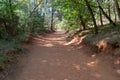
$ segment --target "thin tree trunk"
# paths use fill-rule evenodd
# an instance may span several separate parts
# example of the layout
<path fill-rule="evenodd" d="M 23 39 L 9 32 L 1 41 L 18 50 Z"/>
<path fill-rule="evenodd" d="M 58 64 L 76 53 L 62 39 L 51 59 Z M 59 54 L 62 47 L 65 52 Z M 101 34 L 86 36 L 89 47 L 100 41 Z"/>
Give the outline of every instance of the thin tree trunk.
<path fill-rule="evenodd" d="M 4 24 L 4 26 L 7 36 L 9 32 L 8 31 L 8 27 L 6 23 L 7 20 L 3 17 L 4 18 L 0 18 L 0 25 Z"/>
<path fill-rule="evenodd" d="M 99 2 L 98 3 L 99 8 L 103 14 L 109 21 L 111 23 L 115 26 L 117 25 L 112 21 L 112 20 L 105 12 L 101 6 Z"/>
<path fill-rule="evenodd" d="M 86 30 L 86 25 L 83 19 L 83 17 L 80 13 L 79 11 L 79 15 L 78 15 L 81 21 L 81 24 L 83 28 L 83 30 Z M 78 4 L 75 0 L 71 0 L 74 4 Z"/>
<path fill-rule="evenodd" d="M 111 19 L 111 11 L 110 6 L 111 6 L 109 2 L 108 7 L 108 14 Z M 108 1 L 109 1 L 110 0 L 108 0 Z"/>
<path fill-rule="evenodd" d="M 109 4 L 108 11 L 109 16 L 111 19 L 111 11 L 110 6 Z"/>
<path fill-rule="evenodd" d="M 14 26 L 14 13 L 12 7 L 12 0 L 8 0 L 9 4 L 9 12 L 10 10 L 9 18 L 10 16 L 9 22 L 9 26 L 7 28 L 9 29 L 7 30 L 10 36 L 16 35 L 15 34 L 15 27 L 17 26 Z"/>
<path fill-rule="evenodd" d="M 30 18 L 32 15 L 41 4 L 42 4 L 43 0 L 42 0 L 37 4 L 36 5 L 30 13 L 31 14 L 27 17 Z"/>
<path fill-rule="evenodd" d="M 53 19 L 54 15 L 54 7 L 52 7 L 51 16 L 51 21 L 50 30 L 53 31 L 54 31 Z"/>
<path fill-rule="evenodd" d="M 83 30 L 86 30 L 86 25 L 83 19 L 83 16 L 81 15 L 79 15 L 79 17 L 81 21 L 81 25 L 83 26 Z"/>
<path fill-rule="evenodd" d="M 99 11 L 100 19 L 101 26 L 103 26 L 103 24 L 102 13 L 99 7 Z M 99 5 L 98 3 L 97 5 Z"/>
<path fill-rule="evenodd" d="M 120 8 L 118 2 L 118 0 L 114 0 L 114 4 L 115 4 L 118 15 L 120 21 Z"/>
<path fill-rule="evenodd" d="M 117 16 L 116 12 L 114 12 L 115 16 L 115 24 L 117 21 Z"/>
<path fill-rule="evenodd" d="M 87 6 L 92 18 L 94 24 L 95 34 L 98 34 L 98 30 L 95 18 L 91 7 L 88 1 L 89 0 L 85 0 Z"/>
<path fill-rule="evenodd" d="M 103 26 L 102 14 L 101 10 L 99 9 L 100 14 L 100 18 L 101 26 Z"/>
<path fill-rule="evenodd" d="M 9 4 L 10 16 L 11 20 L 13 20 L 13 11 L 12 6 L 12 2 L 13 1 L 9 0 Z"/>
<path fill-rule="evenodd" d="M 117 21 L 117 16 L 115 7 L 114 6 L 113 10 L 115 18 L 115 24 Z"/>

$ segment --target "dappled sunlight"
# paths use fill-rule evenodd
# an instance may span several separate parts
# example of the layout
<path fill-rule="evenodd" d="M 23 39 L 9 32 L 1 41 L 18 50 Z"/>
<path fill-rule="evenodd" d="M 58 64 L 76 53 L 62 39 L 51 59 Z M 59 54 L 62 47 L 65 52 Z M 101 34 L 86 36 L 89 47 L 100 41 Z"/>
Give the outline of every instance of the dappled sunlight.
<path fill-rule="evenodd" d="M 120 74 L 120 58 L 119 56 L 116 60 L 115 58 L 114 65 L 116 65 L 116 69 L 117 67 L 116 72 L 119 76 Z"/>
<path fill-rule="evenodd" d="M 120 80 L 120 0 L 0 0 L 0 80 Z"/>
<path fill-rule="evenodd" d="M 37 38 L 38 38 L 46 40 L 55 41 L 59 40 L 63 40 L 67 37 L 65 36 L 64 36 L 54 37 L 56 36 L 48 37 L 38 35 Z"/>
<path fill-rule="evenodd" d="M 55 79 L 51 78 L 50 80 L 57 80 Z M 64 79 L 62 80 L 70 80 L 66 78 Z"/>
<path fill-rule="evenodd" d="M 86 36 L 81 37 L 75 36 L 72 40 L 65 44 L 65 45 L 69 45 L 74 44 L 79 45 L 85 37 Z"/>
<path fill-rule="evenodd" d="M 66 78 L 65 78 L 64 80 L 70 80 Z"/>
<path fill-rule="evenodd" d="M 57 65 L 60 66 L 61 64 L 61 63 L 60 59 L 56 59 Z"/>
<path fill-rule="evenodd" d="M 60 41 L 65 39 L 65 37 L 57 37 L 59 38 L 55 37 L 57 38 L 45 38 L 48 40 L 56 41 Z"/>
<path fill-rule="evenodd" d="M 58 44 L 60 45 L 64 45 L 65 43 L 66 36 L 61 34 L 62 35 L 54 34 L 51 35 L 47 34 L 43 36 L 39 35 L 38 35 L 32 39 L 36 40 L 34 42 L 41 46 L 46 47 L 53 47 Z M 49 35 L 49 37 L 47 36 Z M 56 37 L 56 35 L 57 35 L 57 36 Z"/>
<path fill-rule="evenodd" d="M 61 66 L 61 62 L 57 62 L 57 65 L 60 66 Z"/>
<path fill-rule="evenodd" d="M 94 77 L 98 78 L 102 77 L 102 75 L 98 73 L 92 73 L 91 75 Z"/>
<path fill-rule="evenodd" d="M 84 45 L 81 45 L 76 48 L 79 49 L 80 49 L 84 47 Z"/>
<path fill-rule="evenodd" d="M 94 58 L 96 57 L 96 54 L 92 54 L 91 57 Z"/>
<path fill-rule="evenodd" d="M 119 68 L 116 72 L 120 75 L 120 70 Z"/>
<path fill-rule="evenodd" d="M 50 80 L 56 80 L 52 78 L 51 78 Z"/>
<path fill-rule="evenodd" d="M 114 65 L 115 64 L 119 65 L 120 63 L 120 57 L 118 58 L 114 61 Z"/>
<path fill-rule="evenodd" d="M 98 60 L 96 60 L 94 61 L 89 62 L 86 64 L 90 67 L 94 67 L 97 66 Z"/>
<path fill-rule="evenodd" d="M 73 67 L 77 70 L 79 71 L 81 68 L 79 64 L 73 64 Z"/>
<path fill-rule="evenodd" d="M 87 36 L 84 36 L 80 37 L 80 38 L 76 44 L 78 45 L 83 42 L 83 39 Z"/>
<path fill-rule="evenodd" d="M 41 80 L 78 80 L 101 80 L 105 77 L 108 77 L 112 75 L 104 71 L 106 70 L 111 70 L 108 72 L 111 72 L 120 75 L 120 69 L 112 71 L 111 68 L 107 67 L 111 65 L 108 65 L 106 68 L 106 62 L 99 59 L 97 55 L 98 54 L 93 54 L 90 49 L 90 48 L 81 43 L 82 42 L 78 40 L 79 43 L 76 44 L 77 40 L 75 39 L 67 43 L 65 40 L 65 36 L 61 35 L 57 35 L 60 33 L 52 33 L 50 34 L 46 34 L 46 36 L 42 36 L 38 35 L 37 37 L 34 37 L 34 45 L 33 47 L 34 49 L 30 51 L 32 56 L 30 57 L 33 58 L 28 60 L 30 60 L 29 66 L 27 66 L 24 70 L 24 71 L 27 70 L 26 72 L 29 72 L 30 69 L 32 73 L 33 71 L 34 73 L 27 74 L 35 76 L 37 72 L 37 75 Z M 105 79 L 106 80 L 110 80 L 110 78 L 105 78 Z M 34 67 L 32 68 L 31 69 L 31 64 Z M 117 64 L 119 63 L 118 61 Z M 34 72 L 35 70 L 36 72 Z M 23 75 L 25 75 L 24 73 Z M 34 53 L 36 54 L 33 54 Z M 89 54 L 91 55 L 88 55 Z"/>
<path fill-rule="evenodd" d="M 45 47 L 53 47 L 54 45 L 49 43 L 47 44 L 42 45 Z"/>
<path fill-rule="evenodd" d="M 79 41 L 77 40 L 79 39 L 75 38 L 73 39 L 69 42 L 64 45 L 69 45 L 74 43 Z"/>
<path fill-rule="evenodd" d="M 42 63 L 47 63 L 49 61 L 45 60 L 41 60 Z"/>
<path fill-rule="evenodd" d="M 43 42 L 47 40 L 45 40 L 40 38 L 34 37 L 33 39 L 41 41 L 43 41 Z"/>
<path fill-rule="evenodd" d="M 73 49 L 67 49 L 68 53 L 69 52 Z"/>

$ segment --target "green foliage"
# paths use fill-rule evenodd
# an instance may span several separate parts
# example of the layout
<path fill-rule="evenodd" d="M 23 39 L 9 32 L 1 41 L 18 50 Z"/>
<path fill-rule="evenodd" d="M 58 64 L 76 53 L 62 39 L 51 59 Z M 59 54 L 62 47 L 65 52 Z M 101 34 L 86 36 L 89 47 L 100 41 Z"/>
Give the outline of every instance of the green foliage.
<path fill-rule="evenodd" d="M 39 15 L 41 14 L 36 13 L 34 14 L 33 15 L 28 22 L 28 26 L 30 26 L 30 32 L 33 33 L 38 33 L 43 32 L 47 29 L 44 27 L 44 16 Z"/>
<path fill-rule="evenodd" d="M 11 40 L 0 40 L 0 45 L 1 43 L 0 48 L 0 52 L 7 53 L 12 52 L 16 53 L 17 52 L 24 52 L 25 50 L 22 46 L 17 43 L 19 42 L 15 42 L 17 41 L 13 39 Z"/>
<path fill-rule="evenodd" d="M 54 0 L 54 2 L 53 2 L 56 7 L 56 9 L 60 10 L 62 12 L 63 16 L 64 19 L 67 20 L 68 23 L 66 24 L 68 24 L 67 29 L 75 31 L 75 30 L 79 28 L 80 29 L 82 29 L 83 26 L 82 21 L 85 25 L 85 27 L 89 27 L 86 25 L 90 25 L 92 20 L 91 19 L 89 12 L 87 9 L 86 4 L 85 6 L 85 1 L 83 0 L 79 1 L 79 0 L 70 1 L 72 0 L 64 0 L 66 1 L 62 0 Z M 95 3 L 94 3 L 90 5 L 95 5 Z M 81 15 L 82 17 L 83 18 L 80 17 Z"/>
<path fill-rule="evenodd" d="M 1 53 L 0 51 L 0 71 L 4 69 L 5 67 L 5 63 L 7 60 L 7 55 L 5 53 Z"/>
<path fill-rule="evenodd" d="M 24 49 L 21 45 L 19 45 L 17 41 L 13 39 L 12 40 L 8 38 L 7 40 L 7 38 L 5 39 L 0 40 L 0 70 L 3 70 L 5 67 L 6 62 L 11 62 L 12 61 L 16 62 L 18 57 L 17 55 L 20 53 L 25 53 L 26 51 L 25 47 Z"/>
<path fill-rule="evenodd" d="M 52 25 L 50 24 L 55 25 L 55 27 L 59 29 L 63 29 L 67 30 L 71 33 L 73 33 L 77 30 L 85 30 L 82 28 L 88 29 L 92 32 L 89 33 L 92 33 L 94 32 L 93 26 L 93 21 L 87 6 L 85 0 L 31 0 L 33 1 L 29 0 L 0 0 L 0 43 L 0 53 L 11 53 L 9 52 L 18 53 L 21 51 L 25 51 L 23 47 L 19 45 L 19 41 L 28 41 L 29 37 L 31 33 L 34 34 L 44 32 L 47 30 L 50 30 L 51 26 Z M 115 9 L 114 5 L 113 0 L 103 0 L 99 2 L 101 3 L 100 4 L 107 15 L 111 15 L 111 19 L 113 19 L 116 17 L 115 14 L 117 12 Z M 100 15 L 99 14 L 100 12 L 96 0 L 88 0 L 89 3 L 96 20 L 95 21 L 99 22 Z M 112 31 L 120 31 L 120 27 L 119 29 L 120 24 L 117 24 L 116 28 L 111 25 L 106 25 L 98 27 L 100 33 L 105 34 L 108 30 L 111 34 Z M 93 35 L 90 35 L 85 37 L 85 39 L 92 42 L 91 40 L 93 37 Z M 5 55 L 3 54 L 0 56 L 1 61 L 5 61 L 3 59 Z M 86 33 L 81 33 L 80 36 L 87 34 L 89 34 L 85 32 Z M 51 17 L 51 14 L 54 13 L 53 17 Z M 53 18 L 54 20 L 51 19 Z M 111 13 L 110 11 L 111 9 Z"/>
<path fill-rule="evenodd" d="M 88 36 L 87 34 L 83 40 L 83 42 L 86 42 L 91 44 L 91 42 L 93 42 L 94 35 L 92 34 L 88 34 Z"/>
<path fill-rule="evenodd" d="M 99 26 L 99 32 L 102 33 L 110 32 L 114 31 L 112 32 L 116 31 L 120 32 L 120 22 L 116 23 L 116 26 L 110 25 L 112 24 L 107 24 L 103 26 Z"/>
<path fill-rule="evenodd" d="M 120 40 L 119 42 L 120 37 L 119 33 L 120 35 L 120 27 L 118 22 L 116 27 L 113 27 L 110 23 L 109 25 L 99 26 L 99 30 L 101 30 L 101 31 L 98 35 L 88 34 L 87 34 L 83 40 L 83 42 L 88 43 L 86 44 L 90 45 L 91 49 L 92 50 L 96 52 L 105 50 L 109 49 L 113 49 L 116 51 L 114 52 L 111 54 L 119 56 L 120 55 L 118 51 L 117 53 L 118 48 L 119 50 L 120 44 Z M 108 53 L 110 53 L 109 51 Z"/>
<path fill-rule="evenodd" d="M 21 1 L 23 0 L 13 1 L 15 2 L 11 1 L 12 2 L 5 0 L 7 1 L 0 1 L 0 16 L 1 14 L 0 19 L 0 38 L 5 39 L 13 39 L 19 41 L 17 40 L 27 41 L 30 33 L 38 33 L 46 31 L 46 27 L 44 25 L 44 16 L 42 16 L 40 12 L 39 13 L 37 7 L 40 5 L 40 2 L 37 1 L 35 4 L 32 4 L 33 5 L 35 5 L 31 7 L 31 2 L 27 0 Z M 38 6 L 38 2 L 39 4 Z"/>
<path fill-rule="evenodd" d="M 4 53 L 0 53 L 0 64 L 1 64 L 7 60 L 7 55 Z"/>
<path fill-rule="evenodd" d="M 32 8 L 31 6 L 31 2 L 28 0 L 19 0 L 15 1 L 9 0 L 4 0 L 0 1 L 0 70 L 4 69 L 5 65 L 5 62 L 8 61 L 15 60 L 13 61 L 17 60 L 16 57 L 17 59 L 17 54 L 22 52 L 23 53 L 27 50 L 20 45 L 20 41 L 28 41 L 29 38 L 29 34 L 34 33 L 39 33 L 44 31 L 47 29 L 44 26 L 44 16 L 41 16 L 40 12 L 38 12 L 37 6 L 38 8 L 41 3 L 40 2 L 38 6 L 38 2 L 37 0 L 35 4 L 32 4 Z"/>

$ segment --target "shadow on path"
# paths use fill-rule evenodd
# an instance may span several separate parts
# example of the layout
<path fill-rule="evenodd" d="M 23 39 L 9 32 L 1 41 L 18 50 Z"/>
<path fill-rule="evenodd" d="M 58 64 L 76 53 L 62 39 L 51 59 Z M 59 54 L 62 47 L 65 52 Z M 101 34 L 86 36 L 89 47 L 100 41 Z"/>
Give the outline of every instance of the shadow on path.
<path fill-rule="evenodd" d="M 8 77 L 4 80 L 120 80 L 120 74 L 117 73 L 111 66 L 108 62 L 106 59 L 106 61 L 102 61 L 98 59 L 95 57 L 91 57 L 85 54 L 87 54 L 92 53 L 89 48 L 82 45 L 81 44 L 79 49 L 75 48 L 74 47 L 69 45 L 64 45 L 66 44 L 65 39 L 67 35 L 64 34 L 64 32 L 59 32 L 61 31 L 49 34 L 43 36 L 37 35 L 38 36 L 34 37 L 33 44 L 25 46 L 27 47 L 29 51 L 27 55 L 28 56 L 23 57 L 19 63 L 19 64 L 12 73 L 8 75 Z"/>

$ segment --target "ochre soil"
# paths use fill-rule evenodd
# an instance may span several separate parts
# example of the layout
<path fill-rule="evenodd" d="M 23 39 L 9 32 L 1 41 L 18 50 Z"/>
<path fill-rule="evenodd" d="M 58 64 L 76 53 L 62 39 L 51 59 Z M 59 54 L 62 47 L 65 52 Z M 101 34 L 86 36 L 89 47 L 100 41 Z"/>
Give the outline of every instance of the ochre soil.
<path fill-rule="evenodd" d="M 93 53 L 90 49 L 90 48 L 82 44 L 79 44 L 79 46 L 74 46 L 69 43 L 65 42 L 67 41 L 65 40 L 67 35 L 63 32 L 61 31 L 60 31 L 52 33 L 43 35 L 44 36 L 37 35 L 35 38 L 34 36 L 31 44 L 24 45 L 28 50 L 28 51 L 25 55 L 21 57 L 20 62 L 18 62 L 18 65 L 11 71 L 10 71 L 5 79 L 6 80 L 120 80 L 120 67 L 116 67 L 118 66 L 117 62 L 112 60 L 112 57 L 108 56 L 98 55 L 90 55 Z"/>

